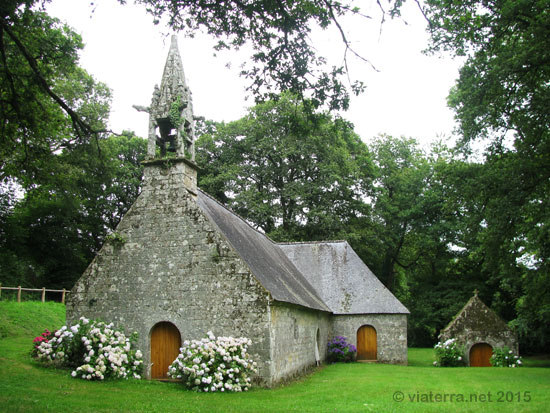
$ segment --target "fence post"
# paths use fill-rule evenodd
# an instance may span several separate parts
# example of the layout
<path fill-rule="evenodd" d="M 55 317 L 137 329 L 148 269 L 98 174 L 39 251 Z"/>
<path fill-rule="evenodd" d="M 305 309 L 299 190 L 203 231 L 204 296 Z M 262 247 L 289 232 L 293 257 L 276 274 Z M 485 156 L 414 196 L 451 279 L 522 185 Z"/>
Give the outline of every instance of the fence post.
<path fill-rule="evenodd" d="M 0 282 L 0 299 L 1 299 L 2 285 Z"/>
<path fill-rule="evenodd" d="M 44 286 L 42 289 L 42 303 L 46 302 L 45 301 L 45 294 L 46 290 Z"/>
<path fill-rule="evenodd" d="M 21 301 L 21 286 L 18 286 L 17 301 L 19 304 Z"/>
<path fill-rule="evenodd" d="M 62 304 L 65 304 L 65 298 L 66 292 L 65 288 L 63 288 L 62 295 Z"/>

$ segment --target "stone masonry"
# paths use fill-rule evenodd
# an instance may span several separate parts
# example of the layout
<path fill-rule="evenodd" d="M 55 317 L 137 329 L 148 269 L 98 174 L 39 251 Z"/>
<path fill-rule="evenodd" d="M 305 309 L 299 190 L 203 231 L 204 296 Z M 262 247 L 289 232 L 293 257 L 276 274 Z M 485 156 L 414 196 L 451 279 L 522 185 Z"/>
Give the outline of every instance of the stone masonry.
<path fill-rule="evenodd" d="M 464 347 L 464 357 L 468 366 L 470 362 L 469 357 L 472 346 L 479 343 L 488 343 L 493 349 L 497 348 L 508 347 L 514 354 L 518 355 L 518 342 L 516 334 L 508 327 L 504 321 L 497 316 L 495 312 L 485 305 L 479 298 L 476 291 L 475 294 L 449 324 L 446 328 L 441 331 L 439 337 L 440 341 L 444 341 L 453 338 Z"/>
<path fill-rule="evenodd" d="M 210 329 L 216 335 L 254 338 L 254 343 L 250 351 L 252 356 L 265 362 L 260 364 L 260 376 L 269 378 L 269 294 L 259 283 L 226 240 L 221 236 L 197 205 L 193 194 L 182 189 L 182 162 L 172 167 L 151 164 L 146 169 L 144 190 L 118 227 L 117 232 L 125 242 L 107 242 L 73 290 L 67 305 L 68 322 L 76 321 L 80 315 L 111 321 L 129 331 L 139 332 L 139 346 L 144 353 L 145 361 L 149 360 L 149 340 L 151 328 L 160 321 L 169 321 L 179 329 L 183 339 L 202 338 Z"/>

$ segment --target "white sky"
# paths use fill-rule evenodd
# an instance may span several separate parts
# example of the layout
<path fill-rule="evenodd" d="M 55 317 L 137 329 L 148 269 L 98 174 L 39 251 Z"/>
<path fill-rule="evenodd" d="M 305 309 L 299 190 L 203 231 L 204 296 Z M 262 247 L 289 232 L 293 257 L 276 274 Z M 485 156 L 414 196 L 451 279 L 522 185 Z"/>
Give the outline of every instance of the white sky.
<path fill-rule="evenodd" d="M 369 65 L 351 58 L 351 78 L 364 81 L 368 89 L 361 97 L 353 98 L 349 109 L 343 116 L 355 124 L 355 131 L 366 141 L 380 133 L 415 138 L 425 144 L 441 137 L 450 137 L 454 126 L 453 113 L 446 107 L 446 97 L 457 76 L 459 63 L 447 57 L 427 57 L 420 52 L 428 45 L 424 21 L 414 2 L 406 2 L 403 15 L 407 22 L 386 20 L 380 33 L 378 8 L 374 5 L 361 11 L 374 15 L 372 20 L 343 21 L 343 26 L 357 50 L 371 61 L 379 71 L 374 71 Z M 143 7 L 130 4 L 122 6 L 115 0 L 96 0 L 94 13 L 89 0 L 52 0 L 47 12 L 66 22 L 82 35 L 86 46 L 81 55 L 81 65 L 98 80 L 107 84 L 114 91 L 110 127 L 116 132 L 132 130 L 142 137 L 147 137 L 148 115 L 132 108 L 132 104 L 149 105 L 154 85 L 160 82 L 169 44 L 168 30 L 161 26 L 155 26 Z M 245 100 L 246 80 L 238 77 L 238 66 L 247 57 L 246 53 L 225 52 L 216 58 L 212 48 L 213 40 L 203 34 L 189 40 L 180 33 L 178 41 L 185 71 L 193 96 L 195 115 L 218 121 L 233 121 L 243 116 L 253 100 Z M 315 47 L 333 64 L 338 65 L 342 63 L 343 50 L 339 35 L 336 31 L 319 33 L 313 36 Z M 232 70 L 225 67 L 228 62 L 232 62 Z"/>

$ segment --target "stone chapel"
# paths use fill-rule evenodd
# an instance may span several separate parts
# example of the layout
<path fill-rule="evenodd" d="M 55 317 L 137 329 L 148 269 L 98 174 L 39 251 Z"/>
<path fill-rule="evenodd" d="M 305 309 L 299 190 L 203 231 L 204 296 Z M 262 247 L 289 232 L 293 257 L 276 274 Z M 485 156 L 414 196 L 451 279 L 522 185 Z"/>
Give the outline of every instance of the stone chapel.
<path fill-rule="evenodd" d="M 499 348 L 507 347 L 512 351 L 514 355 L 518 355 L 518 343 L 517 334 L 491 309 L 484 304 L 478 296 L 478 291 L 476 290 L 471 298 L 446 327 L 440 331 L 439 341 L 445 341 L 452 338 L 456 339 L 457 343 L 464 347 L 464 360 L 468 366 L 477 367 L 487 367 L 491 366 L 490 361 L 494 349 Z"/>
<path fill-rule="evenodd" d="M 298 374 L 326 359 L 327 341 L 336 336 L 344 336 L 358 348 L 357 360 L 407 364 L 407 310 L 377 278 L 361 260 L 346 241 L 334 241 L 303 243 L 276 243 L 197 187 L 197 167 L 194 161 L 194 125 L 192 97 L 185 77 L 175 35 L 171 43 L 160 87 L 155 87 L 150 107 L 135 107 L 149 114 L 148 149 L 141 194 L 116 228 L 116 237 L 111 237 L 103 246 L 72 290 L 67 299 L 67 323 L 76 322 L 80 316 L 112 322 L 129 332 L 137 331 L 139 335 L 138 347 L 143 351 L 147 378 L 165 379 L 169 364 L 176 358 L 182 340 L 203 338 L 209 330 L 218 336 L 249 337 L 252 341 L 249 353 L 259 365 L 258 382 L 267 387 Z"/>

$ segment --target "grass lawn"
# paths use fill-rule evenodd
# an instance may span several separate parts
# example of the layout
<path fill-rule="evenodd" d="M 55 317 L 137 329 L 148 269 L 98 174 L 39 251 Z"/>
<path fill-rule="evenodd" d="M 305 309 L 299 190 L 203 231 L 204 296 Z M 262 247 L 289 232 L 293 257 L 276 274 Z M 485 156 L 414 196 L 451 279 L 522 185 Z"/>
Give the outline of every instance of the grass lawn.
<path fill-rule="evenodd" d="M 71 378 L 68 371 L 45 368 L 28 357 L 32 339 L 46 328 L 55 329 L 64 324 L 64 306 L 53 303 L 21 303 L 0 302 L 0 411 L 13 412 L 55 411 L 68 412 L 218 412 L 286 412 L 290 411 L 309 412 L 349 412 L 436 411 L 485 412 L 502 411 L 541 412 L 550 411 L 550 362 L 544 358 L 527 359 L 524 367 L 517 369 L 489 368 L 433 368 L 433 349 L 409 349 L 409 366 L 357 363 L 324 366 L 302 379 L 272 390 L 256 389 L 246 393 L 232 394 L 200 394 L 184 390 L 179 384 L 143 381 L 88 382 Z M 436 401 L 439 396 L 447 401 Z M 467 401 L 458 401 L 463 396 Z"/>

